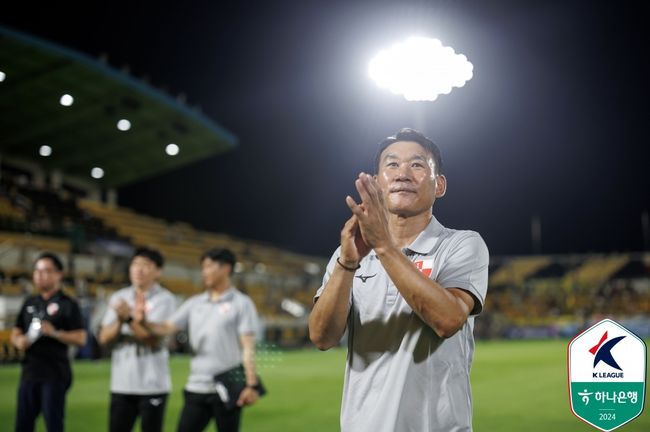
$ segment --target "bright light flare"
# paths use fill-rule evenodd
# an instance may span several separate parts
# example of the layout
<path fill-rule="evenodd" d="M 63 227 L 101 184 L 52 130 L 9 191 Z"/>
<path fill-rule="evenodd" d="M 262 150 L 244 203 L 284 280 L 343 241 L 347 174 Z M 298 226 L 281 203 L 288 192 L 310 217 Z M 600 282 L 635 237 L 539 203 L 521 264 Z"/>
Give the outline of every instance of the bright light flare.
<path fill-rule="evenodd" d="M 96 179 L 100 179 L 104 177 L 104 171 L 102 168 L 98 167 L 94 167 L 91 171 L 91 176 Z"/>
<path fill-rule="evenodd" d="M 39 155 L 43 157 L 49 157 L 52 153 L 52 149 L 50 146 L 46 145 L 42 145 L 39 149 Z"/>
<path fill-rule="evenodd" d="M 294 300 L 289 298 L 284 298 L 281 303 L 281 308 L 285 311 L 297 318 L 300 318 L 306 315 L 307 312 L 305 307 L 301 304 Z"/>
<path fill-rule="evenodd" d="M 400 94 L 410 101 L 433 101 L 441 94 L 449 94 L 454 87 L 461 87 L 473 77 L 473 66 L 464 54 L 457 54 L 452 47 L 446 47 L 437 39 L 418 37 L 412 37 L 381 52 L 371 60 L 369 67 L 369 73 L 371 77 L 381 88 L 385 88 L 396 94 Z"/>
<path fill-rule="evenodd" d="M 125 119 L 120 119 L 117 124 L 117 128 L 121 131 L 128 131 L 131 127 L 131 123 L 129 120 Z"/>
<path fill-rule="evenodd" d="M 168 155 L 173 156 L 177 155 L 179 152 L 179 147 L 177 144 L 171 143 L 166 146 L 166 150 L 165 150 Z"/>
<path fill-rule="evenodd" d="M 60 100 L 60 104 L 63 106 L 69 107 L 70 106 L 74 103 L 74 99 L 71 95 L 67 94 L 65 94 L 61 96 Z"/>

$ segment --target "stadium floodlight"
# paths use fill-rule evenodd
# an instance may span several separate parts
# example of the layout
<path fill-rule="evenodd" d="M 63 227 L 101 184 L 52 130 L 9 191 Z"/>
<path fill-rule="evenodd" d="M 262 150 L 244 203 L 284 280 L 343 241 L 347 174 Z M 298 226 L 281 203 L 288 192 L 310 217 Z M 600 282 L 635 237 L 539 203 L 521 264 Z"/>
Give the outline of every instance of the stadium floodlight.
<path fill-rule="evenodd" d="M 179 147 L 177 144 L 171 143 L 166 146 L 166 150 L 165 150 L 168 155 L 173 156 L 177 155 L 179 152 Z"/>
<path fill-rule="evenodd" d="M 6 78 L 6 74 L 2 71 L 0 71 L 0 82 L 3 82 L 5 79 Z"/>
<path fill-rule="evenodd" d="M 47 157 L 51 155 L 52 153 L 52 149 L 50 146 L 46 145 L 42 145 L 39 149 L 39 155 L 43 157 Z"/>
<path fill-rule="evenodd" d="M 120 119 L 117 124 L 117 128 L 121 131 L 128 131 L 131 127 L 131 123 L 129 120 L 125 119 Z"/>
<path fill-rule="evenodd" d="M 60 100 L 60 104 L 67 107 L 72 105 L 74 101 L 74 99 L 71 95 L 67 94 L 65 94 L 61 96 Z"/>
<path fill-rule="evenodd" d="M 388 89 L 395 94 L 399 94 L 409 101 L 434 101 L 441 94 L 449 94 L 454 87 L 461 87 L 473 77 L 473 66 L 464 54 L 457 54 L 452 47 L 446 47 L 437 39 L 421 37 L 412 37 L 404 42 L 395 44 L 388 49 L 383 50 L 372 59 L 369 66 L 369 74 L 379 87 Z"/>
<path fill-rule="evenodd" d="M 96 179 L 100 179 L 103 178 L 104 174 L 104 170 L 102 168 L 98 167 L 93 167 L 91 171 L 91 176 Z"/>

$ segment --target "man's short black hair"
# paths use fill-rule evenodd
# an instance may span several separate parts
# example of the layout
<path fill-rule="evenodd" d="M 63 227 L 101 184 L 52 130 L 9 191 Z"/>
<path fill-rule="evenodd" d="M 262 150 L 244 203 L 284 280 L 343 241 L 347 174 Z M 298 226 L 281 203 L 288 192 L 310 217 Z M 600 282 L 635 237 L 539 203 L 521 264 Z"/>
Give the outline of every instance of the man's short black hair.
<path fill-rule="evenodd" d="M 236 261 L 236 257 L 232 251 L 226 248 L 213 248 L 203 253 L 199 261 L 202 262 L 206 259 L 208 259 L 222 263 L 230 264 L 231 268 L 230 273 L 231 275 L 233 273 Z"/>
<path fill-rule="evenodd" d="M 55 267 L 59 272 L 63 272 L 64 268 L 63 262 L 61 260 L 57 255 L 51 252 L 42 252 L 37 258 L 34 262 L 34 264 L 39 261 L 43 259 L 47 259 L 51 261 Z"/>
<path fill-rule="evenodd" d="M 132 261 L 137 257 L 142 257 L 146 258 L 150 260 L 155 264 L 157 268 L 161 269 L 164 265 L 164 258 L 162 254 L 157 250 L 151 248 L 145 247 L 141 247 L 136 249 L 131 260 Z"/>
<path fill-rule="evenodd" d="M 401 141 L 412 141 L 419 144 L 432 155 L 435 163 L 435 175 L 441 175 L 443 164 L 440 151 L 436 144 L 429 138 L 417 130 L 409 128 L 402 128 L 393 136 L 387 137 L 379 143 L 378 150 L 375 159 L 375 168 L 378 172 L 379 170 L 381 154 L 387 147 L 396 142 Z"/>

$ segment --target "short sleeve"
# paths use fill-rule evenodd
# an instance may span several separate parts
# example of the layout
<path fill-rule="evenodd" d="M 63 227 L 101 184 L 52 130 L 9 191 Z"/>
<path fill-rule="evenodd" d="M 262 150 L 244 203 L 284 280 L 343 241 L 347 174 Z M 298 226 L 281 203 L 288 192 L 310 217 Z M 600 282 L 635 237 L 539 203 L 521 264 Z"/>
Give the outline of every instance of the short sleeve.
<path fill-rule="evenodd" d="M 152 306 L 150 310 L 147 314 L 147 321 L 154 323 L 162 323 L 170 319 L 176 308 L 176 301 L 174 295 L 164 288 L 160 287 L 152 299 Z"/>
<path fill-rule="evenodd" d="M 182 330 L 187 330 L 188 325 L 189 321 L 189 315 L 195 303 L 196 297 L 191 297 L 184 302 L 171 316 L 169 320 L 177 329 Z"/>
<path fill-rule="evenodd" d="M 25 318 L 26 310 L 26 303 L 25 301 L 21 307 L 20 311 L 16 318 L 15 325 L 15 327 L 20 329 L 23 333 L 26 333 L 28 329 L 26 326 Z"/>
<path fill-rule="evenodd" d="M 243 301 L 242 306 L 238 318 L 238 332 L 240 335 L 247 334 L 252 334 L 256 333 L 258 323 L 258 319 L 257 312 L 255 306 L 253 302 L 250 298 L 246 296 Z"/>
<path fill-rule="evenodd" d="M 111 324 L 117 321 L 118 317 L 116 312 L 112 306 L 119 300 L 116 292 L 110 298 L 103 317 L 101 324 L 102 326 L 106 326 Z"/>
<path fill-rule="evenodd" d="M 463 233 L 447 254 L 437 278 L 437 282 L 444 288 L 459 288 L 470 292 L 478 301 L 471 314 L 477 316 L 482 310 L 487 292 L 489 253 L 485 243 L 478 233 L 469 231 Z"/>
<path fill-rule="evenodd" d="M 66 330 L 77 330 L 84 329 L 84 324 L 83 319 L 79 305 L 76 301 L 70 299 L 70 316 L 68 317 Z"/>
<path fill-rule="evenodd" d="M 169 293 L 169 295 L 165 296 L 165 300 L 163 304 L 162 316 L 164 317 L 163 321 L 170 318 L 173 314 L 176 308 L 176 301 L 173 295 L 174 294 Z"/>
<path fill-rule="evenodd" d="M 340 255 L 340 245 L 330 259 L 323 277 L 322 284 L 318 289 L 314 297 L 314 302 L 321 296 L 330 277 L 333 271 L 336 264 L 336 260 Z"/>

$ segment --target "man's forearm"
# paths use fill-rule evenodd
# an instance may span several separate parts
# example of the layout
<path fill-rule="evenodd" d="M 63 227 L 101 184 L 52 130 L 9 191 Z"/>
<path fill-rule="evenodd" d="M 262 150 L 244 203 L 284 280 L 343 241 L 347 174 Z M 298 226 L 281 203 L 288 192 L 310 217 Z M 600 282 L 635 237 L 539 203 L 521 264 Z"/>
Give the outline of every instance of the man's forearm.
<path fill-rule="evenodd" d="M 174 334 L 179 330 L 176 327 L 172 322 L 168 321 L 156 323 L 144 320 L 136 324 L 140 326 L 151 335 L 158 337 L 162 337 Z"/>
<path fill-rule="evenodd" d="M 132 320 L 130 320 L 129 325 L 132 332 L 132 337 L 138 341 L 148 346 L 154 347 L 160 345 L 161 338 L 165 335 L 160 335 L 154 332 L 154 329 L 147 326 L 145 328 L 145 323 L 138 323 Z M 100 345 L 106 345 L 117 340 L 121 332 L 121 328 L 124 323 L 119 320 L 101 328 L 98 339 Z M 158 324 L 152 323 L 148 323 L 153 327 L 157 328 Z"/>
<path fill-rule="evenodd" d="M 67 331 L 63 330 L 57 330 L 50 336 L 58 340 L 58 341 L 67 345 L 82 346 L 86 345 L 87 337 L 87 332 L 82 329 L 77 330 L 71 330 Z"/>
<path fill-rule="evenodd" d="M 256 369 L 255 358 L 255 341 L 254 336 L 247 336 L 242 337 L 243 346 L 242 349 L 242 363 L 244 368 L 246 381 L 247 386 L 254 386 L 258 384 Z"/>
<path fill-rule="evenodd" d="M 10 339 L 11 342 L 17 349 L 22 350 L 26 349 L 29 345 L 29 341 L 24 333 L 19 328 L 15 327 L 11 330 Z"/>
<path fill-rule="evenodd" d="M 350 295 L 354 276 L 354 272 L 348 271 L 337 265 L 334 269 L 321 295 L 313 308 L 309 318 L 309 328 L 310 338 L 317 347 L 322 350 L 326 350 L 338 344 L 345 330 L 350 309 Z"/>
<path fill-rule="evenodd" d="M 471 309 L 448 289 L 443 288 L 435 281 L 425 277 L 397 247 L 388 247 L 376 251 L 382 265 L 402 296 L 417 315 L 441 337 L 449 337 L 458 331 L 466 320 Z"/>
<path fill-rule="evenodd" d="M 110 324 L 101 327 L 98 337 L 98 341 L 100 345 L 106 345 L 114 341 L 118 338 L 120 331 L 122 322 L 118 320 Z"/>

